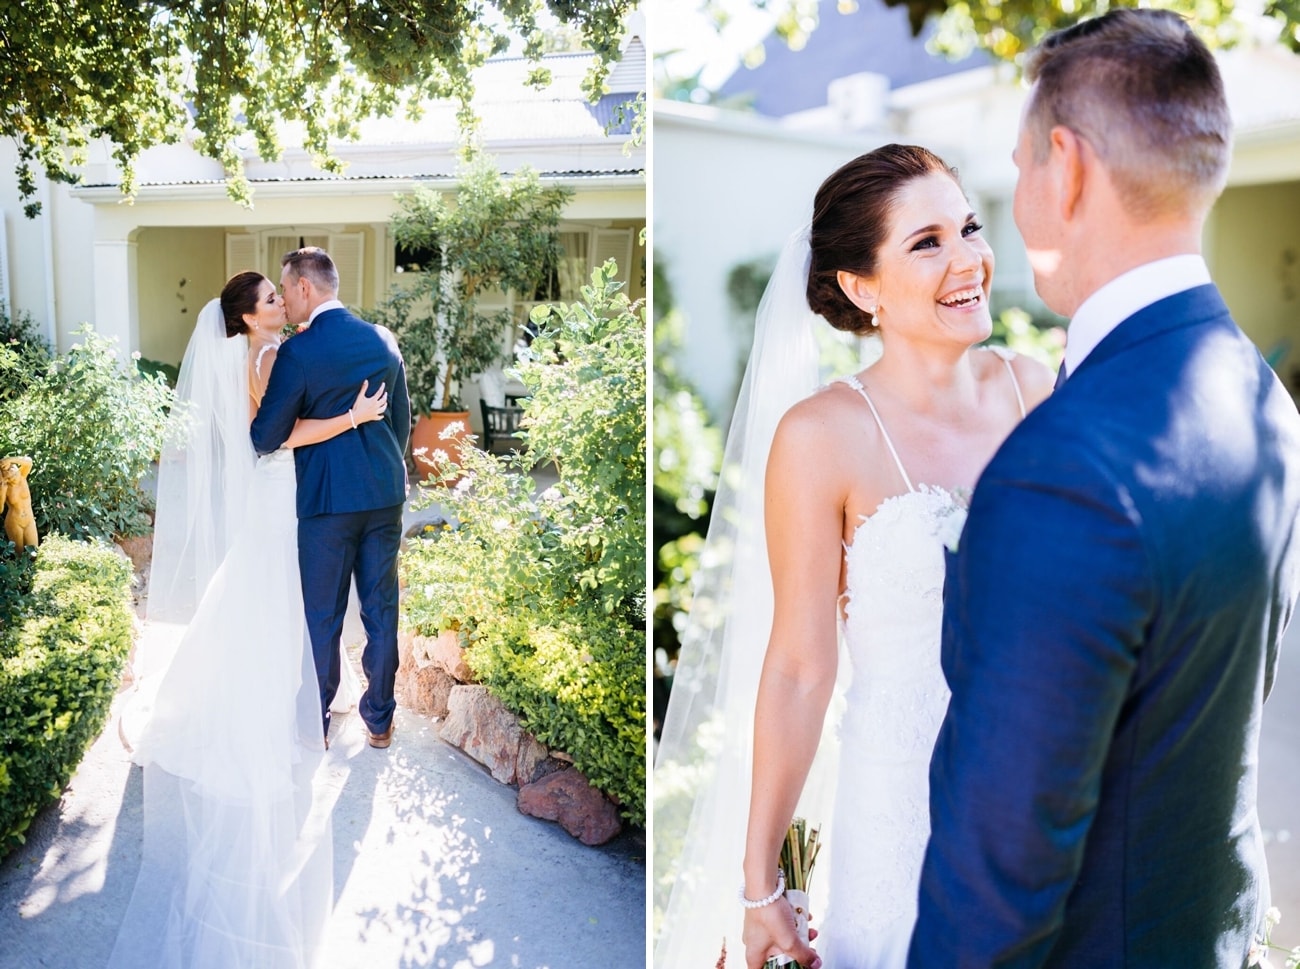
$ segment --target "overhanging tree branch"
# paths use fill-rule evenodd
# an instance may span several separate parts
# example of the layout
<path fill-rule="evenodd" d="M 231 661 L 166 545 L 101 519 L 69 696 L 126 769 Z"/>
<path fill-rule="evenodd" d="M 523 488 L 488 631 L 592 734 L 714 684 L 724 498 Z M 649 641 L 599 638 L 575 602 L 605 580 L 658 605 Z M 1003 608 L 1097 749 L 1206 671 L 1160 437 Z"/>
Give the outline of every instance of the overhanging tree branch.
<path fill-rule="evenodd" d="M 224 166 L 232 197 L 247 203 L 250 193 L 236 139 L 251 132 L 263 157 L 276 158 L 280 150 L 276 132 L 281 122 L 302 122 L 312 160 L 329 172 L 341 167 L 329 148 L 330 139 L 354 137 L 360 118 L 390 115 L 403 106 L 414 117 L 422 100 L 447 97 L 458 102 L 461 125 L 472 129 L 473 68 L 506 49 L 511 35 L 523 37 L 525 57 L 540 64 L 545 42 L 536 20 L 544 9 L 562 23 L 576 28 L 597 59 L 584 82 L 584 94 L 598 98 L 611 63 L 617 59 L 625 20 L 634 0 L 491 0 L 472 4 L 457 0 L 157 0 L 0 0 L 0 133 L 19 144 L 18 183 L 29 217 L 40 212 L 35 197 L 37 168 L 56 181 L 74 181 L 90 138 L 106 138 L 122 171 L 122 190 L 128 197 L 135 192 L 135 161 L 148 146 L 178 142 L 188 128 L 197 131 L 196 148 Z M 547 79 L 539 68 L 534 83 Z"/>

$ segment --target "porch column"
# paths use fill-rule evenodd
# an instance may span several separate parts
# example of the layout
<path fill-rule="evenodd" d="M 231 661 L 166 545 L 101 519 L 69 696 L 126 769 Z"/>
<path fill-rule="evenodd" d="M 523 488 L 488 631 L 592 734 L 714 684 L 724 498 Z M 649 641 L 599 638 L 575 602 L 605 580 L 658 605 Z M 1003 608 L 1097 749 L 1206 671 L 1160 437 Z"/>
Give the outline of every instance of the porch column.
<path fill-rule="evenodd" d="M 119 352 L 125 357 L 139 347 L 138 303 L 136 279 L 137 265 L 137 247 L 134 239 L 128 238 L 96 239 L 94 246 L 94 329 L 104 337 L 117 337 Z"/>

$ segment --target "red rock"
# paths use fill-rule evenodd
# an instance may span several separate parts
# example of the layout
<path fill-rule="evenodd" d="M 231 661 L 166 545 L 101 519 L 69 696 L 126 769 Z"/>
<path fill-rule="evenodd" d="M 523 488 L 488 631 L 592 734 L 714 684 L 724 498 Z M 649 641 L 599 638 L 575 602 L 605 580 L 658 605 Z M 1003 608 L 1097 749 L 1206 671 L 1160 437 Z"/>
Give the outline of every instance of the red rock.
<path fill-rule="evenodd" d="M 586 845 L 604 844 L 621 832 L 621 822 L 616 808 L 601 792 L 591 786 L 584 775 L 574 768 L 567 768 L 520 787 L 516 805 L 522 813 L 547 820 L 557 821 L 566 831 Z"/>
<path fill-rule="evenodd" d="M 434 665 L 439 667 L 458 681 L 464 683 L 472 683 L 476 679 L 464 657 L 465 650 L 461 644 L 459 632 L 453 630 L 443 632 L 428 645 L 427 651 Z"/>
<path fill-rule="evenodd" d="M 448 702 L 448 713 L 439 733 L 442 739 L 462 749 L 471 757 L 488 768 L 494 778 L 503 783 L 512 784 L 526 782 L 536 775 L 539 765 L 547 759 L 547 749 L 522 728 L 518 719 L 481 685 L 457 685 L 452 688 Z"/>
<path fill-rule="evenodd" d="M 451 690 L 457 682 L 442 669 L 426 661 L 422 664 L 415 652 L 421 640 L 432 641 L 406 632 L 399 634 L 399 667 L 395 685 L 400 694 L 403 707 L 419 714 L 431 717 L 446 717 L 448 710 L 448 702 Z"/>
<path fill-rule="evenodd" d="M 135 571 L 140 572 L 151 563 L 153 539 L 153 535 L 150 533 L 142 536 L 120 537 L 116 539 L 116 544 L 126 555 L 131 561 Z"/>

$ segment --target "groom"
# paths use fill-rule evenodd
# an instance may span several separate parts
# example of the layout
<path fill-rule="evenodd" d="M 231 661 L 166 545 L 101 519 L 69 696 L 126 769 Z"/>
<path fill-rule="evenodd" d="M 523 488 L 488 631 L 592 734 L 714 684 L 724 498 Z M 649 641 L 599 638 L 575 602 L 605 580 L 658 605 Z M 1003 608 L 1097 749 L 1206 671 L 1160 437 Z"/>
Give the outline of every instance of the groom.
<path fill-rule="evenodd" d="M 361 659 L 368 684 L 358 706 L 372 747 L 389 747 L 395 710 L 394 681 L 398 663 L 397 634 L 398 592 L 396 561 L 402 533 L 402 513 L 407 491 L 405 455 L 411 425 L 403 360 L 390 331 L 354 317 L 337 298 L 338 272 L 331 258 L 323 249 L 308 246 L 283 256 L 281 284 L 288 321 L 311 326 L 281 346 L 262 402 L 250 431 L 258 454 L 271 453 L 284 443 L 298 418 L 328 418 L 347 413 L 364 381 L 386 387 L 390 399 L 384 417 L 321 443 L 295 449 L 299 558 L 306 617 L 318 677 L 325 735 L 328 743 L 331 704 L 340 681 L 340 640 L 351 580 L 355 576 L 367 641 Z"/>
<path fill-rule="evenodd" d="M 1043 300 L 1070 321 L 1064 384 L 1013 432 L 982 475 L 957 552 L 948 562 L 941 660 L 953 695 L 931 765 L 932 835 L 922 872 L 918 919 L 907 965 L 913 969 L 1049 966 L 1055 969 L 1185 966 L 1242 968 L 1268 902 L 1267 875 L 1256 803 L 1261 705 L 1273 682 L 1280 640 L 1300 592 L 1300 416 L 1281 384 L 1231 318 L 1199 252 L 1204 221 L 1227 176 L 1231 124 L 1215 60 L 1184 22 L 1169 11 L 1116 10 L 1048 37 L 1028 62 L 1030 92 L 1014 157 L 1020 172 L 1013 207 Z"/>

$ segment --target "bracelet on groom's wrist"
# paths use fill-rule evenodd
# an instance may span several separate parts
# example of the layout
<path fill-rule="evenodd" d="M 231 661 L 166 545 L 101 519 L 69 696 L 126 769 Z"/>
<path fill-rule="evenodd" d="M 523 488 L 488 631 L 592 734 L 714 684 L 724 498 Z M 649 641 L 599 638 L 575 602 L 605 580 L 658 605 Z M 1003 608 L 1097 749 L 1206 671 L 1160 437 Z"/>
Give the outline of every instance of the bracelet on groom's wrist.
<path fill-rule="evenodd" d="M 746 897 L 743 881 L 738 893 L 739 900 L 742 906 L 747 909 L 755 909 L 764 907 L 773 903 L 783 895 L 786 888 L 784 870 L 778 866 L 777 871 L 778 879 L 776 889 L 768 896 L 759 900 L 752 900 Z"/>

